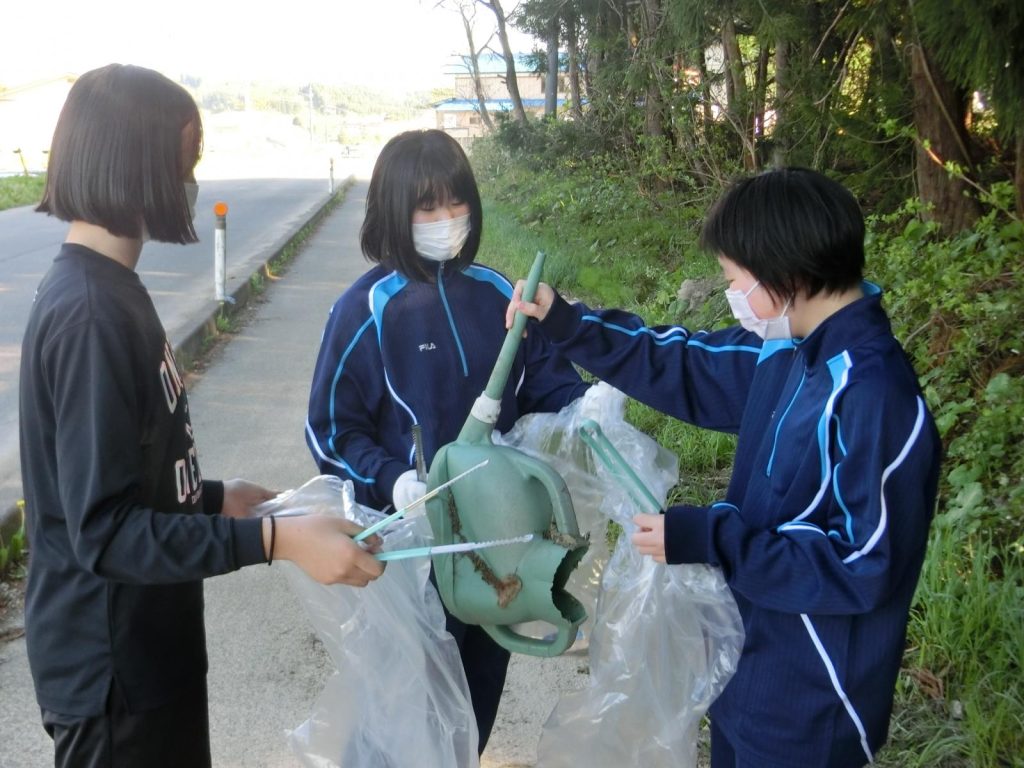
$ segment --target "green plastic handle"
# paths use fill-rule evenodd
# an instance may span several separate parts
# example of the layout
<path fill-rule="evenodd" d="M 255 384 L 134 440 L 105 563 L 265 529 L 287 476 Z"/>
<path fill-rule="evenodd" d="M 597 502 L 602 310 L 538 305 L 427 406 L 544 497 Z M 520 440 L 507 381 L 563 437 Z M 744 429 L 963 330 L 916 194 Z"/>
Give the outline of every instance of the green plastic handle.
<path fill-rule="evenodd" d="M 607 439 L 598 423 L 590 418 L 582 422 L 579 431 L 581 439 L 593 450 L 595 454 L 612 474 L 623 483 L 626 491 L 638 506 L 652 514 L 664 513 L 664 508 L 624 459 L 611 442 Z"/>
<path fill-rule="evenodd" d="M 556 628 L 556 632 L 553 638 L 549 640 L 521 635 L 507 626 L 499 625 L 484 626 L 483 628 L 501 645 L 509 651 L 543 657 L 552 657 L 560 655 L 569 648 L 576 639 L 578 627 L 570 623 L 560 623 Z"/>
<path fill-rule="evenodd" d="M 507 333 L 489 380 L 485 389 L 485 394 L 493 400 L 500 400 L 506 384 L 528 319 L 527 316 L 517 311 L 512 326 Z M 528 302 L 532 301 L 541 277 L 543 266 L 546 256 L 544 252 L 538 251 L 526 281 L 522 294 L 523 300 Z"/>

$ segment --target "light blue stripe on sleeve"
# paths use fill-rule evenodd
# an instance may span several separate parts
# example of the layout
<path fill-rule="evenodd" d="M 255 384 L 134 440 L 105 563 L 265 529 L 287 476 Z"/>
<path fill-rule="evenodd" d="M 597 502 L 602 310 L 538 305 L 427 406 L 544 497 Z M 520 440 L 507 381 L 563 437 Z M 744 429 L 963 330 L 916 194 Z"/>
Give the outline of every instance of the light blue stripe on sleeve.
<path fill-rule="evenodd" d="M 611 331 L 631 336 L 649 335 L 653 338 L 655 344 L 661 346 L 678 343 L 684 343 L 690 346 L 714 353 L 731 352 L 760 353 L 760 348 L 741 345 L 734 345 L 716 346 L 708 344 L 691 337 L 688 330 L 680 326 L 672 327 L 665 331 L 659 332 L 645 326 L 633 329 L 612 323 L 606 322 L 594 315 L 584 315 L 580 320 L 597 324 Z"/>
<path fill-rule="evenodd" d="M 489 268 L 474 264 L 472 264 L 464 270 L 464 274 L 475 280 L 493 285 L 502 295 L 511 300 L 513 292 L 513 285 L 499 273 Z"/>
<path fill-rule="evenodd" d="M 327 443 L 334 457 L 323 456 L 335 465 L 342 466 L 348 474 L 364 483 L 374 483 L 373 479 L 360 476 L 341 457 L 335 446 L 335 440 L 337 436 L 337 426 L 335 402 L 335 396 L 347 359 L 363 335 L 375 319 L 371 316 L 364 322 L 346 348 L 341 357 L 331 384 L 329 402 L 329 412 L 331 428 L 331 433 Z"/>
<path fill-rule="evenodd" d="M 376 322 L 378 345 L 381 345 L 382 327 L 382 320 L 384 309 L 389 300 L 402 289 L 408 283 L 407 279 L 397 272 L 392 272 L 373 285 L 368 293 L 370 310 Z"/>

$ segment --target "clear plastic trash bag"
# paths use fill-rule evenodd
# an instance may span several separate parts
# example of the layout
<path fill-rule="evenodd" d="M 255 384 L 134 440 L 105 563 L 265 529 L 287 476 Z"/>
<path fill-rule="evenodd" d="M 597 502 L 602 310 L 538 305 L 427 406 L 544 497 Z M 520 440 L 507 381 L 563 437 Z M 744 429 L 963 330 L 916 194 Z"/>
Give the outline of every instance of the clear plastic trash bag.
<path fill-rule="evenodd" d="M 745 637 L 735 601 L 719 569 L 704 565 L 663 565 L 640 555 L 631 544 L 632 517 L 639 511 L 614 476 L 594 458 L 577 434 L 583 418 L 592 418 L 645 485 L 662 504 L 677 480 L 676 457 L 624 420 L 624 396 L 602 382 L 558 414 L 537 414 L 524 418 L 506 437 L 520 449 L 549 461 L 567 481 L 581 529 L 592 531 L 592 549 L 603 544 L 601 533 L 611 519 L 624 529 L 611 558 L 594 557 L 589 573 L 580 574 L 586 594 L 597 594 L 589 636 L 590 682 L 586 688 L 563 694 L 543 728 L 536 765 L 546 768 L 619 768 L 623 766 L 694 768 L 697 764 L 697 734 L 702 717 L 735 671 Z"/>
<path fill-rule="evenodd" d="M 445 619 L 438 593 L 429 581 L 430 558 L 425 557 L 391 561 L 381 577 L 361 590 L 343 585 L 323 586 L 290 563 L 283 563 L 292 589 L 304 607 L 335 668 L 316 701 L 310 717 L 287 735 L 290 747 L 306 768 L 478 768 L 478 735 L 468 689 L 456 642 L 445 628 Z M 368 526 L 384 515 L 355 503 L 351 482 L 330 476 L 317 476 L 299 488 L 280 495 L 256 509 L 258 514 L 332 513 Z M 384 550 L 428 546 L 431 536 L 428 520 L 422 516 L 393 523 L 384 530 Z"/>

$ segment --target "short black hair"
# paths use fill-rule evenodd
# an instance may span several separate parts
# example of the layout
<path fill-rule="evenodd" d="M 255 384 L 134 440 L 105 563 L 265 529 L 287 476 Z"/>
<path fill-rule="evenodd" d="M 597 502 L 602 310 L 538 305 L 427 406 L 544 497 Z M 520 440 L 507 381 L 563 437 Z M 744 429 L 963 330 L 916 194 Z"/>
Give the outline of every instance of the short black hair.
<path fill-rule="evenodd" d="M 199 111 L 188 91 L 156 71 L 136 66 L 113 64 L 84 73 L 73 85 L 58 119 L 50 151 L 44 195 L 36 209 L 68 222 L 78 220 L 101 226 L 118 237 L 140 237 L 144 226 L 154 240 L 179 243 L 197 242 L 184 187 L 201 154 L 202 129 Z"/>
<path fill-rule="evenodd" d="M 469 160 L 457 141 L 440 129 L 408 131 L 394 136 L 383 148 L 375 164 L 367 192 L 366 215 L 360 231 L 361 249 L 367 259 L 399 272 L 406 277 L 423 282 L 435 281 L 436 266 L 416 253 L 412 235 L 412 216 L 420 205 L 443 205 L 453 200 L 468 204 L 470 211 L 470 232 L 458 256 L 449 263 L 459 271 L 473 262 L 479 247 L 482 231 L 482 208 L 479 192 Z"/>
<path fill-rule="evenodd" d="M 704 222 L 700 239 L 701 248 L 724 256 L 752 274 L 774 296 L 791 301 L 801 289 L 808 296 L 839 292 L 858 285 L 862 279 L 864 266 L 864 219 L 856 199 L 844 186 L 818 172 L 806 168 L 788 167 L 769 171 L 735 182 L 712 207 Z"/>

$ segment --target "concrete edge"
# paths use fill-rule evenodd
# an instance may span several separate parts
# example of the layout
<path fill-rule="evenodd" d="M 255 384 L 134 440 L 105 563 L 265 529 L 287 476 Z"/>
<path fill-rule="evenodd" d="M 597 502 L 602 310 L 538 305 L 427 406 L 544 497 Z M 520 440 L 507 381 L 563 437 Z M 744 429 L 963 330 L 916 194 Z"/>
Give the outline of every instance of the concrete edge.
<path fill-rule="evenodd" d="M 215 339 L 220 333 L 217 328 L 217 317 L 224 311 L 229 319 L 246 306 L 253 296 L 252 277 L 265 272 L 268 266 L 291 246 L 298 236 L 309 228 L 314 227 L 336 207 L 342 203 L 347 192 L 355 182 L 355 176 L 350 176 L 343 180 L 333 194 L 328 195 L 306 220 L 299 225 L 289 236 L 285 237 L 266 259 L 259 264 L 230 294 L 233 302 L 225 302 L 222 309 L 220 302 L 212 302 L 208 315 L 204 318 L 172 348 L 180 370 L 188 370 L 202 357 L 208 346 L 211 339 Z"/>
<path fill-rule="evenodd" d="M 338 205 L 342 203 L 345 195 L 355 182 L 355 176 L 349 176 L 341 182 L 333 194 L 329 194 L 295 230 L 281 242 L 265 260 L 231 293 L 234 303 L 224 303 L 228 316 L 232 316 L 245 306 L 253 296 L 251 276 L 261 273 L 287 249 L 291 246 L 298 236 L 310 227 L 316 226 Z M 204 318 L 174 346 L 174 354 L 180 368 L 188 369 L 204 354 L 210 340 L 218 335 L 216 320 L 221 311 L 220 303 L 213 303 L 208 315 Z M 0 512 L 0 546 L 11 539 L 22 526 L 22 513 L 16 503 Z"/>

